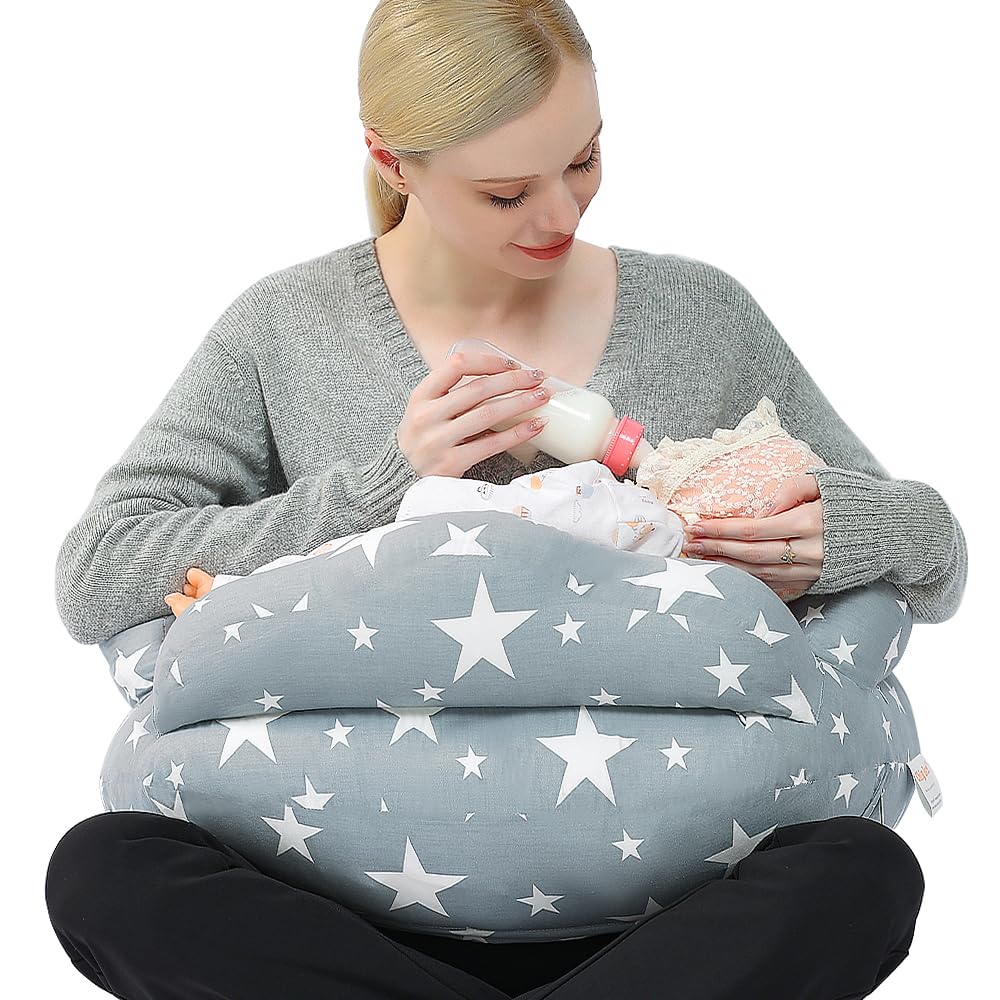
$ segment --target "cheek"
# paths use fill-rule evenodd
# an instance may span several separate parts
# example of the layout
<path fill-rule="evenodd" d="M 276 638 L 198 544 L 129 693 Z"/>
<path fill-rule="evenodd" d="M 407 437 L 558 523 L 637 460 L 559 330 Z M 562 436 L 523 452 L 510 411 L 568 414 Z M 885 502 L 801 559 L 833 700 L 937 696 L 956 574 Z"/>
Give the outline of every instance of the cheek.
<path fill-rule="evenodd" d="M 601 181 L 601 174 L 599 165 L 588 177 L 588 182 L 581 193 L 580 198 L 581 214 L 584 212 L 596 195 L 599 189 Z"/>

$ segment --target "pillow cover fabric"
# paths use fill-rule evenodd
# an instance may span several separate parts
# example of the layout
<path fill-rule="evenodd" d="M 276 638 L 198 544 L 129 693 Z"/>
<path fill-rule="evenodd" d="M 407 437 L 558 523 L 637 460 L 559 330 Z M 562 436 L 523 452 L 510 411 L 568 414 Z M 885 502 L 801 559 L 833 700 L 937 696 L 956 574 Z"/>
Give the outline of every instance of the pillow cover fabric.
<path fill-rule="evenodd" d="M 225 583 L 181 614 L 136 626 L 100 644 L 130 709 L 109 746 L 99 779 L 104 809 L 156 811 L 202 824 L 273 877 L 335 899 L 381 927 L 502 942 L 568 938 L 618 932 L 710 879 L 722 877 L 776 826 L 844 814 L 862 815 L 895 827 L 915 787 L 907 764 L 920 750 L 911 706 L 893 671 L 909 640 L 913 615 L 897 590 L 884 580 L 833 595 L 805 596 L 787 606 L 759 579 L 729 564 L 611 549 L 508 513 L 465 511 L 408 519 L 345 538 L 335 550 Z"/>

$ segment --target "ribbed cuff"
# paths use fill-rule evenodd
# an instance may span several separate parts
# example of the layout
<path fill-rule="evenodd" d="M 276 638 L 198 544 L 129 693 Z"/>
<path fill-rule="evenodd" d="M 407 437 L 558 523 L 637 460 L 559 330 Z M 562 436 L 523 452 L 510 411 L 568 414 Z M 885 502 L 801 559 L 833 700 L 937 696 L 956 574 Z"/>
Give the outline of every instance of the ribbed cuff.
<path fill-rule="evenodd" d="M 363 469 L 362 476 L 364 509 L 358 512 L 363 527 L 355 527 L 356 531 L 367 531 L 374 525 L 386 524 L 394 520 L 406 490 L 421 478 L 399 448 L 394 428 L 386 436 L 381 451 L 371 463 Z"/>
<path fill-rule="evenodd" d="M 886 575 L 893 565 L 892 552 L 898 552 L 900 544 L 905 545 L 912 527 L 909 522 L 907 501 L 901 494 L 899 482 L 882 480 L 860 472 L 831 467 L 806 470 L 816 478 L 822 504 L 823 522 L 823 562 L 820 578 L 804 593 L 809 594 L 828 594 L 863 585 Z"/>

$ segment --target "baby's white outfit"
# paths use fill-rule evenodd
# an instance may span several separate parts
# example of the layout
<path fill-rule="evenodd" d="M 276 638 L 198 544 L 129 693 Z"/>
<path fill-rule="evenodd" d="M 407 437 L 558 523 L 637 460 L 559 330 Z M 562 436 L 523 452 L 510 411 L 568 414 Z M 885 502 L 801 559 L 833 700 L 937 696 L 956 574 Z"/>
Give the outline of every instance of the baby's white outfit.
<path fill-rule="evenodd" d="M 650 490 L 626 480 L 620 482 L 604 464 L 591 460 L 524 475 L 502 485 L 469 479 L 441 476 L 423 476 L 405 492 L 395 522 L 431 514 L 465 511 L 503 511 L 540 524 L 545 524 L 604 546 L 680 558 L 684 540 L 682 519 L 662 504 Z M 351 535 L 325 542 L 305 555 L 286 554 L 252 571 L 258 573 L 329 552 Z M 212 588 L 242 577 L 223 573 L 216 574 Z"/>
<path fill-rule="evenodd" d="M 607 467 L 594 459 L 520 476 L 503 485 L 455 477 L 427 476 L 412 485 L 404 496 L 395 520 L 399 521 L 430 514 L 454 511 L 504 511 L 534 522 L 547 525 L 607 547 L 678 557 L 684 542 L 683 523 L 679 516 L 662 504 L 651 491 L 628 480 L 619 481 Z"/>

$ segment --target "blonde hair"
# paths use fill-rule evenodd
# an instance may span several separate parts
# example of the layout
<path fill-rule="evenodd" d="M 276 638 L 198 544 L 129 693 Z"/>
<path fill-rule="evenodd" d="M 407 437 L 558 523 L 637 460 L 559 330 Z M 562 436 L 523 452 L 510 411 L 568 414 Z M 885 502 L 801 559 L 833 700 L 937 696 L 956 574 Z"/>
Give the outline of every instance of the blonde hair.
<path fill-rule="evenodd" d="M 476 138 L 507 123 L 543 102 L 554 86 L 564 61 L 575 59 L 593 65 L 592 49 L 566 0 L 380 0 L 365 29 L 360 53 L 358 82 L 361 124 L 376 131 L 394 156 L 425 168 L 435 153 Z M 405 213 L 406 195 L 384 181 L 370 155 L 366 159 L 364 186 L 372 234 L 379 237 L 398 225 Z"/>

